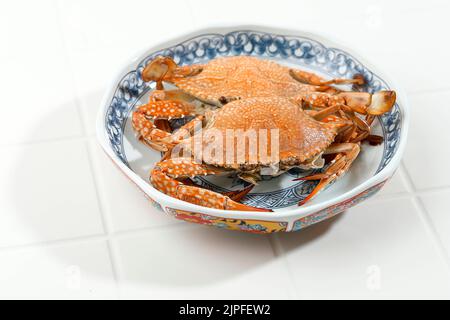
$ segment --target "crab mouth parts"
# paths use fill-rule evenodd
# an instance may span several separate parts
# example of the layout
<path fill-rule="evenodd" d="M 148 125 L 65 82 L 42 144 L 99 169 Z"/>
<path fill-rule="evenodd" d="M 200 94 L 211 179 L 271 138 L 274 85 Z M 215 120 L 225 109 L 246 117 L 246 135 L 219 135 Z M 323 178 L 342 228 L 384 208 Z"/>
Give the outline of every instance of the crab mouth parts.
<path fill-rule="evenodd" d="M 306 161 L 299 161 L 297 158 L 293 157 L 269 164 L 242 164 L 238 166 L 229 165 L 225 165 L 224 168 L 234 170 L 239 178 L 250 183 L 255 184 L 259 181 L 264 180 L 263 178 L 277 177 L 292 169 L 299 169 L 303 172 L 306 173 L 310 171 L 324 168 L 325 164 L 325 160 L 322 156 L 323 152 Z"/>

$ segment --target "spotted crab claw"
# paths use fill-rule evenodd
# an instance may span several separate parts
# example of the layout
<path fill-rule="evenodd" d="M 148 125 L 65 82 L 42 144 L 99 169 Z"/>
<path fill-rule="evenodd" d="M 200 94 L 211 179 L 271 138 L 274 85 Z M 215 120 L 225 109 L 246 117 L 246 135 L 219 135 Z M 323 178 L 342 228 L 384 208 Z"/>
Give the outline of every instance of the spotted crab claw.
<path fill-rule="evenodd" d="M 168 132 L 157 127 L 154 122 L 156 120 L 163 120 L 161 119 L 169 120 L 173 118 L 182 118 L 194 114 L 194 107 L 187 103 L 179 101 L 151 101 L 147 104 L 139 107 L 132 115 L 132 125 L 142 141 L 158 151 L 167 151 L 169 146 L 163 141 L 170 140 L 171 134 Z"/>
<path fill-rule="evenodd" d="M 195 108 L 191 103 L 191 98 L 179 90 L 156 90 L 151 93 L 148 103 L 139 107 L 133 112 L 132 119 L 132 124 L 134 129 L 142 142 L 148 145 L 158 151 L 165 152 L 169 150 L 174 145 L 172 137 L 171 130 L 168 120 L 175 118 L 182 118 L 195 114 Z"/>
<path fill-rule="evenodd" d="M 180 179 L 202 175 L 215 175 L 222 172 L 220 169 L 209 167 L 205 165 L 196 163 L 191 158 L 179 158 L 177 159 L 167 159 L 159 162 L 151 172 L 151 182 L 158 190 L 172 197 L 195 204 L 206 207 L 227 210 L 250 211 L 271 212 L 272 210 L 253 207 L 234 201 L 229 197 L 206 189 L 191 185 L 187 185 L 176 179 Z"/>
<path fill-rule="evenodd" d="M 157 84 L 157 89 L 162 91 L 163 87 L 162 81 L 166 81 L 171 82 L 172 79 L 177 78 L 181 78 L 195 75 L 199 73 L 203 70 L 203 65 L 196 65 L 179 67 L 172 58 L 168 57 L 164 57 L 160 56 L 151 61 L 144 69 L 142 72 L 142 79 L 147 82 L 151 81 L 155 81 Z"/>
<path fill-rule="evenodd" d="M 360 146 L 356 143 L 343 143 L 339 144 L 332 144 L 323 154 L 336 154 L 336 156 L 325 171 L 325 172 L 297 179 L 295 180 L 302 180 L 306 181 L 319 180 L 318 184 L 306 198 L 299 202 L 299 206 L 303 205 L 314 197 L 329 184 L 335 181 L 346 173 L 353 162 L 357 157 L 360 151 Z"/>

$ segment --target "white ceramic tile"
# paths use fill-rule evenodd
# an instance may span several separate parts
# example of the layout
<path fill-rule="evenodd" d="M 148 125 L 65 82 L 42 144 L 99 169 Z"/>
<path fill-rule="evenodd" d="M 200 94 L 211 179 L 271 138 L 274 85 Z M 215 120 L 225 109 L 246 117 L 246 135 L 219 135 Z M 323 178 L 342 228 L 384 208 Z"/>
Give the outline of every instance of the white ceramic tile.
<path fill-rule="evenodd" d="M 95 241 L 87 243 L 53 246 L 42 248 L 30 248 L 13 251 L 0 251 L 0 298 L 5 299 L 98 299 L 113 298 L 117 297 L 116 288 L 106 243 L 102 241 Z"/>
<path fill-rule="evenodd" d="M 103 229 L 85 143 L 81 141 L 63 141 L 65 142 L 42 143 L 18 147 L 4 147 L 0 152 L 0 246 L 17 245 L 90 235 L 103 233 Z"/>
<path fill-rule="evenodd" d="M 260 0 L 257 5 L 236 0 L 232 0 L 225 3 L 216 3 L 206 0 L 188 0 L 194 14 L 196 24 L 216 22 L 222 23 L 231 22 L 236 22 L 249 24 L 257 22 L 266 24 L 271 23 L 274 17 L 283 19 L 277 19 L 276 23 L 280 24 L 287 23 L 282 20 L 291 20 L 301 24 L 305 20 L 309 21 L 315 20 L 319 23 L 322 23 L 324 29 L 330 28 L 334 22 L 339 19 L 351 17 L 369 17 L 378 13 L 376 8 L 381 8 L 391 13 L 396 14 L 413 11 L 426 10 L 433 8 L 439 9 L 446 8 L 447 4 L 441 0 L 433 0 L 428 2 L 424 2 L 419 0 L 413 0 L 406 3 L 394 2 L 387 0 L 370 0 L 362 2 L 357 0 L 341 0 L 337 6 L 333 0 L 320 0 L 314 1 L 302 0 L 298 0 L 294 2 L 286 0 L 279 1 L 275 4 L 269 0 Z M 254 15 L 248 15 L 249 12 L 254 12 Z"/>
<path fill-rule="evenodd" d="M 396 80 L 398 85 L 410 92 L 415 92 L 450 87 L 450 81 L 448 77 L 450 65 L 447 61 L 448 44 L 443 44 L 441 40 L 441 34 L 435 30 L 445 30 L 450 28 L 450 22 L 447 18 L 447 10 L 439 6 L 429 6 L 425 8 L 408 11 L 392 10 L 390 3 L 389 4 L 373 6 L 368 15 L 356 16 L 355 28 L 342 38 L 351 48 L 355 49 L 367 60 L 373 63 L 386 74 Z M 424 50 L 430 53 L 431 59 L 427 59 L 423 54 Z"/>
<path fill-rule="evenodd" d="M 78 93 L 89 133 L 94 133 L 92 110 L 97 108 L 107 87 L 118 71 L 138 53 L 158 43 L 169 39 L 192 29 L 192 19 L 185 1 L 181 0 L 172 1 L 168 4 L 142 0 L 133 0 L 124 2 L 110 1 L 95 1 L 85 0 L 73 2 L 60 0 L 58 4 L 69 57 L 74 70 L 76 89 Z"/>
<path fill-rule="evenodd" d="M 281 0 L 277 1 L 276 6 L 271 0 L 264 0 L 258 1 L 258 6 L 251 2 L 247 2 L 236 0 L 232 0 L 225 2 L 213 2 L 206 0 L 188 0 L 192 10 L 194 18 L 194 22 L 197 27 L 204 27 L 212 24 L 217 25 L 221 24 L 230 25 L 250 25 L 254 24 L 269 25 L 276 25 L 286 27 L 296 26 L 302 28 L 312 23 L 312 27 L 322 24 L 323 29 L 327 29 L 340 19 L 360 15 L 364 15 L 367 7 L 369 7 L 370 3 L 363 5 L 359 2 L 354 0 L 342 0 L 339 6 L 333 5 L 333 1 L 313 1 L 301 0 L 293 2 L 288 0 Z M 330 6 L 333 6 L 333 10 L 329 10 Z M 350 5 L 353 10 L 348 10 Z"/>
<path fill-rule="evenodd" d="M 274 298 L 288 298 L 286 271 L 281 261 L 275 258 L 267 237 L 211 228 L 205 226 L 187 225 L 119 239 L 118 244 L 120 260 L 119 265 L 119 275 L 121 286 L 121 292 L 124 298 L 144 298 L 207 299 Z"/>
<path fill-rule="evenodd" d="M 0 50 L 0 68 L 2 75 L 0 79 L 0 86 L 2 90 L 2 117 L 9 121 L 3 121 L 0 127 L 1 144 L 9 144 L 26 141 L 45 140 L 55 138 L 78 136 L 83 132 L 74 100 L 71 70 L 66 60 L 56 13 L 56 8 L 53 1 L 44 0 L 40 2 L 32 1 L 24 1 L 4 2 L 0 3 L 0 34 L 2 41 L 2 50 Z"/>
<path fill-rule="evenodd" d="M 406 180 L 405 174 L 402 168 L 399 168 L 394 175 L 384 186 L 372 199 L 374 200 L 377 199 L 381 199 L 386 196 L 391 196 L 403 194 L 407 193 L 409 191 L 406 182 L 405 178 Z"/>
<path fill-rule="evenodd" d="M 279 235 L 285 251 L 288 263 L 297 287 L 298 297 L 305 298 L 450 298 L 450 275 L 446 264 L 423 225 L 416 208 L 410 199 L 396 199 L 376 202 L 376 207 L 370 203 L 364 203 L 331 220 L 297 233 Z"/>
<path fill-rule="evenodd" d="M 112 161 L 103 151 L 96 141 L 91 141 L 90 146 L 95 158 L 95 165 L 98 173 L 99 183 L 103 200 L 103 205 L 110 221 L 112 232 L 122 231 L 175 224 L 180 222 L 154 206 L 134 184 L 114 165 Z"/>
<path fill-rule="evenodd" d="M 426 211 L 433 225 L 433 227 L 436 231 L 442 243 L 446 248 L 448 257 L 450 257 L 450 195 L 450 191 L 443 191 L 441 192 L 433 193 L 421 195 L 420 197 L 426 209 Z"/>
<path fill-rule="evenodd" d="M 91 136 L 94 136 L 96 133 L 96 123 L 99 109 L 102 107 L 103 98 L 105 94 L 106 90 L 97 90 L 99 91 L 92 92 L 88 94 L 83 95 L 80 99 L 80 103 L 83 116 L 83 120 L 85 123 L 86 133 Z"/>
<path fill-rule="evenodd" d="M 252 2 L 246 2 L 235 0 L 220 3 L 204 0 L 190 0 L 196 27 L 205 27 L 219 24 L 232 25 L 267 25 L 316 33 L 336 39 L 338 45 L 350 48 L 391 76 L 404 88 L 410 91 L 420 91 L 438 88 L 450 87 L 450 80 L 447 75 L 450 71 L 450 64 L 446 62 L 449 45 L 442 42 L 441 34 L 435 30 L 445 30 L 450 28 L 450 22 L 447 18 L 447 4 L 437 1 L 427 3 L 416 1 L 411 4 L 397 3 L 390 1 L 342 1 L 337 5 L 331 1 L 277 1 L 276 5 L 271 1 L 259 1 L 257 6 Z M 430 54 L 424 55 L 424 50 Z"/>
<path fill-rule="evenodd" d="M 450 167 L 446 165 L 442 165 L 446 159 L 450 159 L 450 127 L 448 123 L 450 116 L 450 110 L 448 107 L 448 102 L 450 98 L 450 92 L 413 95 L 409 96 L 411 115 L 411 121 L 409 137 L 404 159 L 405 166 L 413 181 L 414 186 L 418 189 L 430 188 L 446 186 L 450 186 Z"/>

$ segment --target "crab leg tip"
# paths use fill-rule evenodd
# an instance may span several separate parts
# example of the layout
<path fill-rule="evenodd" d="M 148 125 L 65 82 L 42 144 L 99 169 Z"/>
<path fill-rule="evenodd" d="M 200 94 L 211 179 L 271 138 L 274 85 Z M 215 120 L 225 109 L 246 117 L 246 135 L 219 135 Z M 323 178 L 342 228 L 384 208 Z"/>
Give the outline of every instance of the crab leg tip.
<path fill-rule="evenodd" d="M 381 115 L 391 110 L 391 109 L 394 105 L 396 101 L 396 92 L 394 91 L 381 91 L 374 93 L 372 96 L 372 100 L 370 105 L 367 109 L 367 113 L 371 115 Z"/>
<path fill-rule="evenodd" d="M 353 76 L 354 84 L 357 85 L 363 85 L 367 82 L 366 81 L 363 75 L 361 74 L 356 74 Z"/>
<path fill-rule="evenodd" d="M 308 202 L 316 196 L 326 185 L 330 182 L 329 179 L 322 179 L 319 183 L 310 194 L 298 203 L 298 206 L 302 206 Z"/>
<path fill-rule="evenodd" d="M 230 200 L 228 202 L 228 210 L 247 211 L 266 212 L 273 212 L 273 210 L 272 209 L 268 209 L 255 207 L 250 206 L 240 203 Z"/>

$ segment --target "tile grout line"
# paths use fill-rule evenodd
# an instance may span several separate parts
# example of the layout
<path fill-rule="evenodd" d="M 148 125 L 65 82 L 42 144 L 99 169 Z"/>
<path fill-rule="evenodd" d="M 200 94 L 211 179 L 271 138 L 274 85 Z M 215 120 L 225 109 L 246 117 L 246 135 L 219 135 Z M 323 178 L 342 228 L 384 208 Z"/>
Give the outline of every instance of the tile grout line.
<path fill-rule="evenodd" d="M 284 256 L 282 251 L 280 251 L 275 242 L 275 238 L 276 234 L 271 234 L 268 238 L 269 243 L 271 247 L 272 251 L 274 255 L 274 257 L 278 258 L 278 257 L 282 258 Z"/>
<path fill-rule="evenodd" d="M 294 277 L 288 261 L 287 260 L 286 254 L 283 248 L 279 238 L 278 234 L 272 234 L 269 238 L 269 242 L 273 251 L 275 257 L 281 259 L 282 263 L 288 274 L 289 283 L 287 283 L 287 289 L 288 295 L 290 299 L 298 299 Z"/>
<path fill-rule="evenodd" d="M 186 228 L 196 226 L 196 224 L 188 223 L 184 222 L 181 222 L 177 223 L 173 223 L 164 225 L 160 225 L 138 228 L 137 228 L 130 230 L 125 230 L 114 232 L 110 235 L 114 238 L 123 238 L 136 236 L 145 235 L 150 232 L 154 232 L 156 230 L 162 231 L 166 230 Z"/>
<path fill-rule="evenodd" d="M 183 222 L 178 224 L 171 224 L 163 226 L 153 226 L 137 229 L 112 232 L 108 235 L 104 233 L 100 234 L 95 234 L 75 237 L 62 239 L 58 239 L 38 242 L 27 243 L 15 245 L 4 246 L 0 246 L 0 253 L 5 252 L 17 250 L 22 250 L 52 247 L 68 245 L 72 245 L 83 244 L 87 242 L 94 241 L 100 241 L 115 240 L 123 238 L 147 234 L 148 232 L 152 232 L 156 230 L 163 230 L 175 228 L 187 228 L 191 225 Z"/>
<path fill-rule="evenodd" d="M 446 250 L 446 249 L 431 219 L 429 214 L 420 198 L 416 196 L 412 198 L 415 205 L 419 210 L 422 219 L 426 227 L 433 237 L 433 240 L 438 249 L 438 250 L 446 264 L 450 273 L 450 257 Z"/>
<path fill-rule="evenodd" d="M 69 50 L 65 34 L 65 29 L 62 20 L 62 13 L 61 4 L 60 0 L 54 0 L 56 7 L 57 22 L 59 27 L 59 32 L 61 40 L 63 45 L 64 59 L 66 63 L 69 67 L 71 72 L 70 73 L 71 90 L 74 98 L 78 116 L 81 124 L 83 136 L 86 136 L 87 132 L 87 127 L 81 108 L 81 103 L 78 92 L 74 89 L 76 83 L 74 73 L 74 65 L 72 60 L 70 57 Z"/>
<path fill-rule="evenodd" d="M 29 243 L 0 247 L 0 253 L 13 251 L 42 248 L 62 246 L 67 245 L 71 245 L 82 244 L 87 242 L 96 241 L 103 241 L 107 240 L 107 236 L 103 234 L 96 234 L 92 235 L 82 236 L 77 237 L 61 239 L 52 240 Z"/>
<path fill-rule="evenodd" d="M 418 210 L 419 216 L 423 223 L 427 232 L 431 235 L 432 240 L 437 248 L 439 253 L 446 264 L 449 272 L 450 272 L 450 258 L 442 241 L 435 227 L 425 206 L 420 198 L 419 194 L 415 192 L 416 190 L 413 180 L 402 160 L 401 167 L 405 176 L 405 182 L 407 183 L 407 187 L 412 190 L 412 199 L 414 204 Z"/>
<path fill-rule="evenodd" d="M 120 296 L 120 292 L 117 256 L 113 241 L 110 238 L 110 225 L 105 208 L 105 204 L 99 186 L 98 172 L 96 169 L 90 146 L 90 141 L 86 139 L 85 144 L 88 160 L 96 194 L 97 203 L 100 214 L 104 232 L 106 232 L 106 242 L 114 281 L 117 292 Z M 59 27 L 59 31 L 63 46 L 65 59 L 71 71 L 71 75 L 70 79 L 72 84 L 72 91 L 75 98 L 75 103 L 77 111 L 82 128 L 83 135 L 86 136 L 88 132 L 87 127 L 87 120 L 86 120 L 81 107 L 81 101 L 78 92 L 74 89 L 75 87 L 74 65 L 69 53 L 69 49 L 66 37 L 66 33 L 62 20 L 63 11 L 61 7 L 61 0 L 55 0 L 57 20 Z"/>
<path fill-rule="evenodd" d="M 98 206 L 100 212 L 100 216 L 102 223 L 104 231 L 106 234 L 106 240 L 111 266 L 116 287 L 120 295 L 119 284 L 119 276 L 117 258 L 116 251 L 113 244 L 113 239 L 111 239 L 111 233 L 112 227 L 107 214 L 106 203 L 102 194 L 100 186 L 100 180 L 98 176 L 98 168 L 96 168 L 95 162 L 93 158 L 93 150 L 91 150 L 91 146 L 92 142 L 87 141 L 85 145 L 89 161 L 90 169 L 95 189 Z"/>
<path fill-rule="evenodd" d="M 33 141 L 23 141 L 23 142 L 0 144 L 1 147 L 22 147 L 33 146 L 43 144 L 47 144 L 65 142 L 79 142 L 88 140 L 95 137 L 95 135 L 93 134 L 84 134 L 82 135 L 77 135 L 65 137 L 61 137 L 45 139 L 41 139 Z"/>

